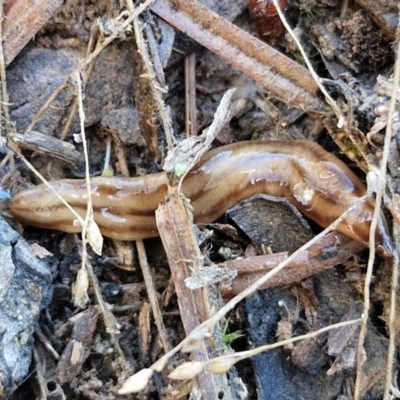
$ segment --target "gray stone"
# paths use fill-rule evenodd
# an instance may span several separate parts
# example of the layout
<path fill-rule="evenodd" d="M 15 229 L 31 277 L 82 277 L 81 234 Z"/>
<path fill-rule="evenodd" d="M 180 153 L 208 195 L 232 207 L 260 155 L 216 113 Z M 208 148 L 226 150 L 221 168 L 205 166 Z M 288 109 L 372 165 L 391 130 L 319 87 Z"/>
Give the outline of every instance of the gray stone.
<path fill-rule="evenodd" d="M 40 312 L 48 306 L 51 300 L 52 292 L 50 269 L 46 263 L 35 256 L 27 242 L 0 217 L 0 352 L 0 382 L 7 393 L 17 386 L 27 375 L 32 356 L 33 334 L 38 323 Z"/>

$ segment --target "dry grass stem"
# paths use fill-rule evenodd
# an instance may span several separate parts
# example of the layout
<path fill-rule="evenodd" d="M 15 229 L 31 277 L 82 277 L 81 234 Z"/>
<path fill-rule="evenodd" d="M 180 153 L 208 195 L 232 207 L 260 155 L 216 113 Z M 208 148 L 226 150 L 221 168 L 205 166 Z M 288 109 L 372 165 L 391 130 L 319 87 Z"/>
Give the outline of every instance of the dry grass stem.
<path fill-rule="evenodd" d="M 85 117 L 83 106 L 82 91 L 82 85 L 80 75 L 78 72 L 76 78 L 78 94 L 78 105 L 80 121 L 81 134 L 84 154 L 85 162 L 85 175 L 87 194 L 88 198 L 86 215 L 82 230 L 83 246 L 83 254 L 86 254 L 86 240 L 88 240 L 96 254 L 101 255 L 103 243 L 103 238 L 97 225 L 94 220 L 93 213 L 91 186 L 88 151 L 84 125 Z M 82 267 L 83 269 L 86 262 L 86 257 L 82 257 Z"/>
<path fill-rule="evenodd" d="M 94 291 L 96 300 L 99 305 L 107 331 L 110 335 L 112 344 L 123 362 L 125 362 L 123 354 L 115 335 L 119 333 L 119 328 L 115 318 L 112 314 L 102 298 L 100 286 L 92 267 L 88 259 L 87 253 L 86 240 L 88 240 L 94 251 L 101 252 L 103 238 L 97 225 L 93 219 L 93 211 L 91 197 L 91 186 L 89 168 L 89 163 L 84 123 L 85 117 L 83 108 L 82 89 L 80 77 L 79 73 L 76 74 L 78 107 L 81 126 L 81 133 L 86 164 L 85 171 L 86 182 L 88 193 L 88 198 L 87 213 L 83 224 L 82 233 L 82 264 L 80 272 L 86 271 Z M 75 303 L 79 303 L 79 299 L 75 298 Z"/>
<path fill-rule="evenodd" d="M 384 144 L 378 179 L 378 184 L 376 192 L 375 205 L 373 216 L 371 223 L 369 240 L 370 250 L 364 286 L 364 300 L 363 323 L 360 330 L 358 345 L 357 364 L 357 372 L 354 393 L 354 400 L 359 400 L 361 396 L 362 366 L 363 360 L 363 348 L 365 339 L 367 332 L 367 325 L 369 316 L 370 304 L 370 287 L 373 271 L 373 266 L 375 258 L 375 235 L 379 214 L 381 211 L 381 205 L 386 185 L 386 172 L 390 146 L 390 142 L 392 137 L 392 123 L 397 101 L 397 94 L 398 84 L 400 77 L 400 59 L 399 55 L 400 49 L 400 43 L 397 43 L 397 50 L 390 104 L 389 107 L 388 118 L 386 127 Z M 392 282 L 392 284 L 397 285 L 397 282 Z"/>
<path fill-rule="evenodd" d="M 64 126 L 60 136 L 60 140 L 64 140 L 70 130 L 75 117 L 76 112 L 78 108 L 78 101 L 77 97 L 75 97 L 70 108 L 69 115 L 67 120 Z M 95 42 L 95 39 L 98 35 L 99 29 L 97 24 L 93 24 L 91 31 L 91 34 L 87 48 L 86 57 L 90 56 L 90 54 L 93 50 Z M 85 87 L 90 78 L 94 68 L 95 64 L 93 61 L 83 72 L 83 86 Z"/>
<path fill-rule="evenodd" d="M 51 189 L 53 193 L 63 204 L 74 216 L 78 222 L 83 226 L 84 220 L 66 201 L 58 192 L 54 190 L 52 186 L 40 173 L 26 158 L 21 152 L 18 147 L 18 146 L 13 143 L 12 138 L 9 138 L 8 146 L 13 152 L 17 154 L 24 163 L 29 169 L 32 172 L 40 179 L 42 183 L 46 185 L 50 189 Z"/>
<path fill-rule="evenodd" d="M 398 269 L 399 263 L 399 257 L 396 251 L 392 260 L 392 273 L 390 295 L 390 305 L 387 325 L 389 334 L 389 342 L 386 372 L 386 376 L 384 400 L 390 399 L 390 393 L 393 392 L 393 384 L 395 380 L 395 376 L 393 373 L 393 366 L 395 361 L 396 349 L 396 330 L 395 326 L 396 320 L 396 300 L 398 296 L 398 285 L 399 273 Z M 394 243 L 398 243 L 400 238 L 398 225 L 395 221 L 393 229 L 394 233 Z"/>
<path fill-rule="evenodd" d="M 195 53 L 192 53 L 186 56 L 184 63 L 185 79 L 185 127 L 186 137 L 193 136 L 197 135 L 197 121 L 196 117 L 197 113 L 196 106 L 196 81 L 195 68 L 196 66 Z"/>
<path fill-rule="evenodd" d="M 109 135 L 107 135 L 106 140 L 106 153 L 104 159 L 104 164 L 102 174 L 103 176 L 107 174 L 110 171 L 111 167 L 111 149 L 112 145 L 111 136 Z"/>
<path fill-rule="evenodd" d="M 397 91 L 399 86 L 400 72 L 400 41 L 397 45 L 396 57 L 391 97 L 385 134 L 385 139 L 380 169 L 374 216 L 371 226 L 370 237 L 370 245 L 374 244 L 375 238 L 373 234 L 375 227 L 376 229 L 378 215 L 386 184 L 386 171 L 389 154 L 389 148 L 391 139 L 393 134 L 392 130 L 393 116 L 395 111 L 397 100 Z M 396 221 L 394 220 L 395 241 L 396 249 L 393 260 L 393 267 L 391 287 L 389 318 L 388 326 L 390 335 L 389 338 L 389 344 L 386 379 L 384 399 L 388 398 L 390 386 L 392 385 L 393 375 L 393 366 L 395 351 L 395 336 L 394 321 L 396 314 L 396 296 L 398 285 L 398 259 L 399 257 L 397 248 L 398 240 L 398 229 Z M 368 263 L 368 268 L 365 285 L 365 297 L 369 292 L 369 286 L 372 272 L 374 257 L 374 253 L 371 251 Z M 357 395 L 359 395 L 359 390 L 361 378 L 358 373 L 356 384 Z M 362 332 L 365 336 L 366 326 L 361 327 L 359 343 L 365 338 L 361 336 Z M 364 300 L 366 309 L 367 301 L 369 306 L 369 297 Z M 367 278 L 369 279 L 367 288 Z"/>
<path fill-rule="evenodd" d="M 324 86 L 322 85 L 321 80 L 315 71 L 303 47 L 288 23 L 280 8 L 277 0 L 272 0 L 282 22 L 286 29 L 293 39 L 302 55 L 308 69 L 319 88 L 324 95 L 327 102 L 332 108 L 338 120 L 338 127 L 342 127 L 345 123 L 345 119 L 343 114 L 340 109 L 336 103 L 326 90 Z"/>
<path fill-rule="evenodd" d="M 203 366 L 206 371 L 210 372 L 217 373 L 216 366 L 218 365 L 223 366 L 225 360 L 226 362 L 226 366 L 233 365 L 239 361 L 240 361 L 279 347 L 284 347 L 295 342 L 312 338 L 317 336 L 323 333 L 351 325 L 360 323 L 362 319 L 356 319 L 354 320 L 346 321 L 331 325 L 309 333 L 284 340 L 271 344 L 262 346 L 249 350 L 225 355 L 218 357 L 212 359 Z M 226 372 L 225 370 L 220 372 Z"/>

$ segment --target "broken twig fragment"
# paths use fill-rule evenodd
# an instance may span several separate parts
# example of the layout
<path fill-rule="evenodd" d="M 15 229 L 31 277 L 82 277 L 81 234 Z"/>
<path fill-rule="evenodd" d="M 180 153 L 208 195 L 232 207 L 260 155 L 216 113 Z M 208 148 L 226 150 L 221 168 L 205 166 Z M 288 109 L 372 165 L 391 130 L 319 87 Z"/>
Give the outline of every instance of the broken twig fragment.
<path fill-rule="evenodd" d="M 166 0 L 158 0 L 151 6 L 151 10 L 172 25 L 186 34 L 253 79 L 261 84 L 278 99 L 294 107 L 313 112 L 321 111 L 325 104 L 317 96 L 318 87 L 308 70 L 238 27 L 224 19 L 197 1 L 179 1 L 179 9 L 177 10 Z"/>

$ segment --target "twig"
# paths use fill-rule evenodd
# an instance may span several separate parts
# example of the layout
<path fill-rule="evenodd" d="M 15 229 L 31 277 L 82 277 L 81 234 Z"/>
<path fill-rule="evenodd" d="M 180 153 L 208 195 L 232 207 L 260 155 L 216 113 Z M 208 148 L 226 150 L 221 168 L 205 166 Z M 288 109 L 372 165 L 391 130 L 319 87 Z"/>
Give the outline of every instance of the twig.
<path fill-rule="evenodd" d="M 43 114 L 51 104 L 64 89 L 66 89 L 69 84 L 68 79 L 70 78 L 68 78 L 55 90 L 47 100 L 40 108 L 37 112 L 33 117 L 30 123 L 26 129 L 24 133 L 29 133 L 27 132 L 31 131 L 38 121 Z M 73 72 L 76 74 L 76 71 Z"/>
<path fill-rule="evenodd" d="M 38 388 L 37 399 L 43 400 L 47 398 L 48 391 L 45 377 L 44 376 L 43 366 L 38 352 L 36 347 L 34 345 L 33 350 L 33 358 L 35 366 L 36 374 L 36 383 Z"/>
<path fill-rule="evenodd" d="M 171 346 L 167 338 L 166 331 L 161 311 L 157 297 L 152 275 L 148 264 L 145 250 L 144 246 L 143 241 L 139 240 L 140 241 L 136 241 L 136 245 L 138 253 L 139 261 L 142 271 L 143 276 L 146 286 L 146 288 L 150 303 L 153 314 L 154 320 L 160 335 L 162 345 L 165 353 L 171 350 Z"/>
<path fill-rule="evenodd" d="M 76 165 L 81 158 L 81 154 L 76 150 L 74 145 L 47 135 L 34 131 L 30 131 L 24 135 L 16 133 L 10 133 L 8 136 L 21 150 L 28 150 L 35 153 L 35 155 L 39 155 L 45 158 L 49 158 L 52 160 L 58 160 L 67 165 L 72 167 Z"/>
<path fill-rule="evenodd" d="M 151 26 L 151 21 L 147 21 L 144 27 L 144 31 L 147 39 L 147 45 L 149 49 L 149 53 L 151 56 L 152 63 L 156 81 L 163 87 L 166 85 L 163 65 L 160 56 L 159 50 L 159 46 L 155 37 L 153 30 Z"/>
<path fill-rule="evenodd" d="M 303 67 L 223 18 L 195 0 L 187 1 L 176 1 L 180 5 L 176 10 L 168 0 L 158 0 L 150 9 L 159 16 L 216 54 L 221 58 L 261 84 L 277 98 L 290 105 L 311 112 L 321 112 L 324 107 L 324 103 L 316 95 L 318 87 L 308 71 Z"/>
<path fill-rule="evenodd" d="M 349 8 L 349 0 L 344 0 L 341 8 L 340 19 L 344 19 L 346 16 L 347 12 Z"/>
<path fill-rule="evenodd" d="M 215 305 L 210 306 L 210 300 L 214 297 L 209 295 L 209 288 L 203 288 L 199 290 L 191 290 L 183 283 L 190 273 L 190 269 L 197 271 L 201 268 L 202 257 L 193 232 L 192 219 L 183 203 L 179 190 L 175 187 L 170 187 L 168 193 L 168 200 L 165 205 L 160 205 L 156 212 L 157 225 L 168 259 L 175 285 L 182 323 L 187 335 L 199 325 L 210 317 L 211 310 Z M 229 388 L 220 379 L 201 372 L 196 379 L 204 400 L 216 400 L 220 391 L 224 392 L 224 398 L 230 399 Z M 191 351 L 191 359 L 201 362 L 206 362 L 209 358 L 210 346 L 212 351 L 216 350 L 216 341 L 209 346 L 203 341 Z"/>
<path fill-rule="evenodd" d="M 60 361 L 60 356 L 53 346 L 49 340 L 42 332 L 38 327 L 35 331 L 35 339 L 39 341 L 47 351 L 52 358 L 56 361 Z"/>
<path fill-rule="evenodd" d="M 185 75 L 185 127 L 186 137 L 198 135 L 197 134 L 196 103 L 196 91 L 195 84 L 196 86 L 195 67 L 195 53 L 190 53 L 185 59 L 184 65 Z"/>
<path fill-rule="evenodd" d="M 284 286 L 289 285 L 333 267 L 344 262 L 365 248 L 363 245 L 337 232 L 331 232 L 306 251 L 298 254 L 298 257 L 291 262 L 284 270 L 277 274 L 258 289 L 264 289 L 276 286 Z M 286 252 L 229 261 L 218 265 L 221 268 L 226 268 L 235 269 L 239 275 L 232 281 L 229 289 L 222 287 L 222 296 L 225 298 L 230 298 L 236 295 L 249 286 L 267 272 L 273 269 L 282 261 L 289 256 Z M 322 250 L 330 247 L 329 255 Z"/>

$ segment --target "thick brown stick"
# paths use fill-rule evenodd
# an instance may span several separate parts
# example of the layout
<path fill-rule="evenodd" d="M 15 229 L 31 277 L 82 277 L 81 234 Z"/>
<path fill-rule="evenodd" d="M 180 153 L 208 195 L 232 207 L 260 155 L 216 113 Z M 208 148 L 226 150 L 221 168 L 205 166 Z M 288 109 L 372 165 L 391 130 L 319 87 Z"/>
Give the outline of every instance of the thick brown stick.
<path fill-rule="evenodd" d="M 309 111 L 320 111 L 325 105 L 317 96 L 318 87 L 308 70 L 285 56 L 276 50 L 221 17 L 197 1 L 176 1 L 179 8 L 175 9 L 167 0 L 158 0 L 151 6 L 151 10 L 172 25 L 189 36 L 250 77 L 261 84 L 278 99 L 294 107 Z"/>
<path fill-rule="evenodd" d="M 185 278 L 191 275 L 191 270 L 197 271 L 202 265 L 202 257 L 193 232 L 192 223 L 192 218 L 187 211 L 177 188 L 170 187 L 165 205 L 160 205 L 156 212 L 157 225 L 168 259 L 174 281 L 182 321 L 186 334 L 190 333 L 196 327 L 210 317 L 209 301 L 207 289 L 190 290 L 184 283 Z M 204 400 L 213 400 L 218 399 L 218 393 L 223 392 L 226 400 L 232 399 L 224 374 L 218 375 L 208 374 L 203 372 L 196 376 L 196 380 Z M 209 360 L 207 345 L 202 341 L 199 348 L 191 352 L 192 359 L 198 361 L 205 362 Z"/>
<path fill-rule="evenodd" d="M 10 64 L 11 62 L 22 49 L 35 35 L 38 31 L 48 20 L 63 2 L 62 0 L 37 0 L 33 1 L 19 0 L 12 0 L 5 4 L 4 9 L 5 18 L 3 20 L 3 37 L 4 57 L 6 66 Z"/>

